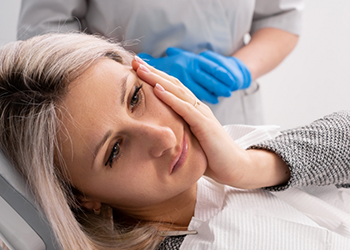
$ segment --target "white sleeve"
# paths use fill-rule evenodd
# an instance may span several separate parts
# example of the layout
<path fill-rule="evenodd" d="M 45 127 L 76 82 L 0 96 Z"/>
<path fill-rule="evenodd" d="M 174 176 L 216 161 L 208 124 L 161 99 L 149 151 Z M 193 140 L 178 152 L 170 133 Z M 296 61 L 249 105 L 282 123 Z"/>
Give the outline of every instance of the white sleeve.
<path fill-rule="evenodd" d="M 87 0 L 22 0 L 20 13 L 18 23 L 17 39 L 24 40 L 37 35 L 52 32 L 83 31 L 86 28 L 84 22 L 84 17 L 87 10 Z"/>
<path fill-rule="evenodd" d="M 297 35 L 300 35 L 301 30 L 302 12 L 304 8 L 304 0 L 256 0 L 256 2 L 251 30 L 252 34 L 260 29 L 269 27 L 284 30 Z"/>

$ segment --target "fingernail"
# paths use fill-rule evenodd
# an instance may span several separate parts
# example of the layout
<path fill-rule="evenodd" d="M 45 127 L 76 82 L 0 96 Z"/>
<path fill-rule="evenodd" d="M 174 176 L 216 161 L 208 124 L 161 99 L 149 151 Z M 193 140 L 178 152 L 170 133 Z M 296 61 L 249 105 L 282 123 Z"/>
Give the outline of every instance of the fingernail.
<path fill-rule="evenodd" d="M 141 58 L 136 55 L 134 57 L 137 62 L 141 64 L 146 65 L 146 64 Z"/>
<path fill-rule="evenodd" d="M 161 91 L 165 91 L 165 90 L 160 84 L 156 83 L 155 87 L 159 90 Z"/>
<path fill-rule="evenodd" d="M 143 71 L 149 73 L 150 73 L 150 70 L 146 67 L 145 66 L 140 64 L 139 68 Z"/>

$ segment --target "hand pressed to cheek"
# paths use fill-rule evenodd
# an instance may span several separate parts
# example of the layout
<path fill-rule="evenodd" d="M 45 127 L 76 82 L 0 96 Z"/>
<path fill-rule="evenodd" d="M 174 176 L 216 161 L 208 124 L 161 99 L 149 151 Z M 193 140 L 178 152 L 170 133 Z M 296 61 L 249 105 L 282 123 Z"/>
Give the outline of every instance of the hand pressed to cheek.
<path fill-rule="evenodd" d="M 195 108 L 194 103 L 197 100 L 191 92 L 176 79 L 165 74 L 143 63 L 143 66 L 149 68 L 148 72 L 141 69 L 135 64 L 138 76 L 148 83 L 152 86 L 156 86 L 154 92 L 157 97 L 170 107 L 188 123 L 192 132 L 196 137 L 204 151 L 207 157 L 210 168 L 207 170 L 207 174 L 220 182 L 227 184 L 235 183 L 237 176 L 241 176 L 240 172 L 236 174 L 237 169 L 233 163 L 238 160 L 231 157 L 238 153 L 243 151 L 232 140 L 217 120 L 208 106 L 200 102 Z M 155 84 L 161 84 L 161 88 Z"/>
<path fill-rule="evenodd" d="M 140 78 L 154 87 L 154 92 L 157 97 L 170 107 L 188 123 L 192 132 L 199 142 L 206 155 L 208 163 L 208 167 L 205 174 L 210 177 L 221 183 L 241 188 L 258 188 L 273 185 L 277 185 L 285 182 L 288 177 L 286 174 L 286 165 L 276 158 L 279 156 L 266 152 L 261 152 L 261 150 L 256 152 L 246 151 L 241 148 L 234 142 L 214 116 L 208 106 L 201 102 L 195 108 L 194 104 L 196 99 L 193 94 L 176 79 L 151 67 L 142 61 L 140 62 L 144 67 L 139 68 L 139 63 L 134 61 L 133 66 Z M 157 84 L 158 83 L 163 87 L 161 89 Z M 148 70 L 142 70 L 145 66 Z"/>

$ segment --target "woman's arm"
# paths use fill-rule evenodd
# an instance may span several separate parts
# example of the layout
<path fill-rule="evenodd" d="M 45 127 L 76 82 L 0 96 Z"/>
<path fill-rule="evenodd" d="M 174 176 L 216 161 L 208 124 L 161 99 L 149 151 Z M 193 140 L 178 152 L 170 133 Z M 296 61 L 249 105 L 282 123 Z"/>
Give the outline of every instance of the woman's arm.
<path fill-rule="evenodd" d="M 240 169 L 244 169 L 243 174 L 240 178 L 239 186 L 236 183 L 232 184 L 226 182 L 225 184 L 250 189 L 263 187 L 273 191 L 279 191 L 298 186 L 308 186 L 313 185 L 317 186 L 334 185 L 342 187 L 350 187 L 350 111 L 340 111 L 324 117 L 315 121 L 308 125 L 293 129 L 282 131 L 280 135 L 274 139 L 266 141 L 250 147 L 246 152 L 246 156 L 242 155 L 242 159 L 247 159 L 239 162 L 238 158 L 235 162 L 240 165 Z M 237 152 L 232 154 L 238 157 Z"/>
<path fill-rule="evenodd" d="M 249 160 L 245 167 L 246 171 L 245 170 L 243 179 L 247 182 L 241 184 L 242 188 L 249 189 L 259 188 L 264 187 L 277 186 L 285 184 L 289 181 L 290 177 L 290 170 L 287 164 L 276 154 L 272 152 L 265 150 L 257 149 L 259 150 L 251 150 L 247 151 L 247 153 Z"/>
<path fill-rule="evenodd" d="M 157 97 L 170 107 L 188 123 L 192 132 L 196 136 L 206 155 L 208 164 L 205 174 L 220 183 L 236 187 L 249 189 L 274 186 L 274 190 L 282 189 L 295 186 L 336 184 L 345 185 L 350 182 L 350 112 L 339 112 L 318 120 L 307 126 L 285 131 L 276 138 L 253 146 L 248 150 L 244 150 L 235 143 L 215 118 L 209 107 L 197 100 L 193 94 L 176 79 L 147 65 L 143 61 L 138 62 L 134 61 L 133 66 L 139 77 L 154 87 L 154 92 Z M 138 67 L 140 62 L 143 67 Z M 141 69 L 146 67 L 148 70 Z M 195 101 L 199 104 L 194 105 Z"/>
<path fill-rule="evenodd" d="M 350 111 L 337 112 L 315 121 L 309 125 L 298 128 L 285 131 L 279 136 L 272 140 L 267 141 L 251 147 L 255 151 L 258 149 L 268 150 L 279 156 L 289 167 L 291 176 L 288 182 L 284 185 L 271 187 L 270 190 L 283 190 L 291 187 L 300 186 L 316 185 L 320 186 L 333 184 L 346 187 L 350 187 Z"/>
<path fill-rule="evenodd" d="M 272 28 L 263 28 L 254 33 L 249 44 L 245 46 L 236 52 L 233 56 L 243 61 L 250 71 L 251 72 L 252 80 L 254 80 L 270 71 L 280 64 L 291 52 L 295 47 L 299 38 L 299 36 L 280 29 Z"/>

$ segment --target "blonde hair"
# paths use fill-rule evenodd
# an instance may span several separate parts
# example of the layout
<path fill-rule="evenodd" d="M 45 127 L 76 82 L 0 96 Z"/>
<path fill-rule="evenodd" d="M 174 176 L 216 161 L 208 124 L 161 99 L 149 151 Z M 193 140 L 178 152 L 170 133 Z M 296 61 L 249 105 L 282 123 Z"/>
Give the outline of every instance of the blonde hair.
<path fill-rule="evenodd" d="M 132 56 L 119 45 L 94 36 L 77 33 L 70 34 L 49 34 L 35 37 L 26 41 L 18 41 L 9 44 L 0 49 L 0 108 L 1 112 L 0 121 L 0 147 L 14 165 L 23 175 L 50 223 L 62 249 L 155 249 L 161 240 L 156 227 L 146 223 L 140 223 L 129 228 L 117 223 L 111 228 L 107 220 L 80 209 L 65 174 L 63 162 L 60 158 L 57 134 L 61 128 L 59 116 L 60 108 L 58 104 L 67 93 L 69 84 L 82 74 L 89 67 L 100 59 L 107 57 L 130 66 Z"/>

